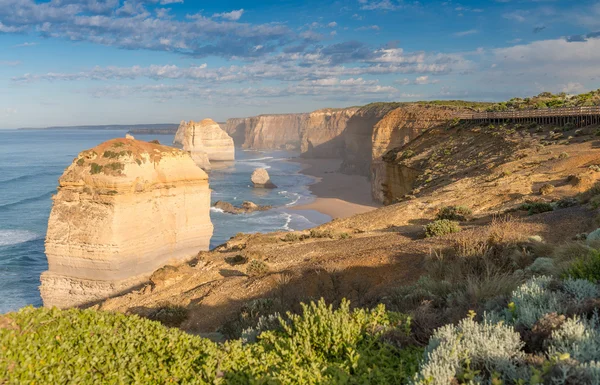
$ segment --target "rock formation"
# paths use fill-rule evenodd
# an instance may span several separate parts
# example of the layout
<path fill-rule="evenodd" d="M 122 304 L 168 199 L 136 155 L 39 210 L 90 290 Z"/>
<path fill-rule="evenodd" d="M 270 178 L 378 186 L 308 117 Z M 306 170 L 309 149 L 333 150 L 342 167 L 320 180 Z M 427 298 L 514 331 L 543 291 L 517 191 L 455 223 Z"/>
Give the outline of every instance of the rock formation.
<path fill-rule="evenodd" d="M 389 112 L 375 125 L 372 133 L 371 164 L 371 173 L 372 195 L 375 200 L 385 203 L 392 203 L 392 197 L 400 197 L 410 193 L 413 188 L 413 182 L 420 171 L 412 169 L 402 162 L 398 162 L 398 157 L 407 156 L 400 151 L 396 151 L 391 158 L 384 159 L 384 155 L 390 150 L 401 148 L 430 128 L 446 124 L 460 111 L 454 108 L 439 106 L 426 106 L 414 104 L 409 104 L 397 108 Z"/>
<path fill-rule="evenodd" d="M 136 138 L 132 135 L 128 133 L 126 133 L 125 137 L 126 139 L 130 139 L 132 140 Z"/>
<path fill-rule="evenodd" d="M 270 177 L 266 169 L 260 168 L 254 171 L 251 176 L 251 181 L 254 187 L 261 188 L 276 188 L 277 186 L 271 182 Z"/>
<path fill-rule="evenodd" d="M 234 214 L 244 214 L 251 213 L 257 211 L 266 211 L 272 208 L 272 206 L 261 206 L 249 201 L 244 201 L 240 207 L 237 207 L 232 204 L 228 202 L 222 201 L 215 202 L 214 207 L 222 210 L 227 213 Z"/>
<path fill-rule="evenodd" d="M 247 118 L 235 118 L 227 120 L 224 128 L 233 138 L 237 146 L 252 149 L 276 149 L 299 150 L 305 157 L 329 158 L 342 156 L 344 149 L 344 143 L 341 136 L 347 126 L 348 121 L 358 109 L 353 107 L 344 109 L 322 109 L 310 113 L 267 115 L 263 115 Z"/>
<path fill-rule="evenodd" d="M 205 119 L 199 122 L 192 121 L 188 122 L 182 121 L 174 139 L 174 144 L 181 144 L 184 150 L 189 152 L 196 163 L 201 167 L 206 170 L 210 169 L 210 161 L 230 161 L 235 159 L 235 151 L 233 139 L 220 127 L 220 125 L 211 119 Z"/>
<path fill-rule="evenodd" d="M 172 261 L 180 261 L 195 256 L 199 250 L 208 250 L 213 227 L 209 217 L 210 193 L 207 174 L 195 165 L 189 154 L 177 149 L 130 139 L 113 139 L 81 153 L 65 171 L 60 178 L 48 224 L 46 247 L 49 269 L 42 274 L 40 290 L 45 306 L 69 307 L 88 303 L 119 293 L 145 281 L 154 270 Z"/>

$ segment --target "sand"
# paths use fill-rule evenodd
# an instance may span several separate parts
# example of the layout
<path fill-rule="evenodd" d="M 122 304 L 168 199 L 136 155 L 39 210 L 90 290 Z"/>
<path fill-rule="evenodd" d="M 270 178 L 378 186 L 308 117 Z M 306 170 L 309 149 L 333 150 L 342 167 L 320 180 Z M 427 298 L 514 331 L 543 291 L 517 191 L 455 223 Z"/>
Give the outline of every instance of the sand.
<path fill-rule="evenodd" d="M 292 161 L 302 164 L 303 168 L 299 173 L 315 177 L 317 182 L 309 186 L 310 191 L 317 197 L 315 201 L 308 204 L 291 207 L 295 210 L 314 210 L 322 213 L 334 218 L 345 218 L 357 214 L 373 210 L 382 206 L 371 198 L 371 188 L 370 183 L 366 177 L 355 175 L 347 175 L 338 172 L 341 162 L 339 159 L 300 159 Z"/>

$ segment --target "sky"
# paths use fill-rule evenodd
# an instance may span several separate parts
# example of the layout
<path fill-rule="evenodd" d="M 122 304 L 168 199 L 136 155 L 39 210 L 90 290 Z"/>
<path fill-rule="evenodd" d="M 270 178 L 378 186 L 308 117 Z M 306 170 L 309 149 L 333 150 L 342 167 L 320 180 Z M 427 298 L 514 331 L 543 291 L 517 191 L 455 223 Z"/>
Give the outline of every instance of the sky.
<path fill-rule="evenodd" d="M 41 127 L 60 125 L 167 123 L 212 118 L 218 121 L 267 113 L 306 112 L 321 108 L 355 106 L 377 101 L 406 101 L 448 99 L 495 101 L 535 95 L 543 91 L 578 93 L 600 88 L 600 1 L 522 0 L 456 1 L 347 0 L 343 1 L 287 0 L 245 1 L 149 0 L 0 0 L 0 128 Z"/>

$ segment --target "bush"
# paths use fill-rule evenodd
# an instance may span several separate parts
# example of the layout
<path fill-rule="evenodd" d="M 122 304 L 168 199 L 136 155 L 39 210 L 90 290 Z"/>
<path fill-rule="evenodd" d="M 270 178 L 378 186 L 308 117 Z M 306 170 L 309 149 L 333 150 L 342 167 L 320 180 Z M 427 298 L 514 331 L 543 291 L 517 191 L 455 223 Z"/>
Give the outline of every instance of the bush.
<path fill-rule="evenodd" d="M 248 262 L 248 258 L 242 255 L 238 255 L 240 254 L 230 257 L 226 257 L 225 260 L 228 264 L 233 266 L 245 264 Z"/>
<path fill-rule="evenodd" d="M 310 232 L 310 237 L 313 238 L 329 238 L 333 239 L 334 237 L 334 235 L 332 231 L 330 230 L 323 230 L 311 229 Z"/>
<path fill-rule="evenodd" d="M 243 344 L 240 340 L 217 344 L 205 339 L 165 327 L 157 322 L 118 313 L 74 309 L 64 310 L 29 307 L 0 317 L 0 378 L 7 384 L 33 383 L 52 384 L 64 383 L 85 384 L 158 384 L 169 383 L 192 384 L 236 384 L 299 383 L 396 384 L 405 383 L 415 375 L 423 349 L 409 348 L 400 349 L 384 341 L 383 335 L 392 330 L 405 334 L 408 320 L 405 316 L 385 311 L 383 305 L 371 310 L 351 310 L 346 300 L 336 311 L 322 301 L 303 306 L 302 315 L 288 315 L 285 320 L 280 318 L 281 327 L 259 334 L 256 343 Z"/>
<path fill-rule="evenodd" d="M 175 329 L 166 328 L 159 323 L 133 316 L 90 310 L 64 310 L 26 307 L 17 312 L 0 317 L 0 325 L 6 322 L 10 327 L 0 327 L 0 377 L 8 383 L 41 383 L 45 384 L 72 383 L 83 384 L 116 383 L 165 383 L 173 381 L 192 384 L 211 383 L 217 380 L 216 373 L 224 368 L 218 360 L 225 355 L 220 353 L 214 343 L 185 333 Z"/>
<path fill-rule="evenodd" d="M 265 275 L 269 273 L 269 269 L 267 265 L 262 261 L 256 260 L 252 260 L 248 265 L 247 269 L 246 270 L 246 274 L 251 277 L 259 277 Z"/>
<path fill-rule="evenodd" d="M 568 353 L 570 357 L 582 363 L 589 363 L 593 362 L 600 363 L 600 320 L 597 311 L 590 320 L 576 316 L 565 321 L 559 329 L 554 331 L 549 342 L 548 352 L 551 357 Z"/>
<path fill-rule="evenodd" d="M 184 307 L 181 306 L 168 304 L 168 305 L 161 306 L 153 310 L 147 317 L 148 319 L 159 322 L 166 326 L 171 327 L 179 327 L 188 317 L 188 310 Z"/>
<path fill-rule="evenodd" d="M 288 242 L 295 242 L 299 240 L 300 240 L 300 236 L 298 234 L 294 233 L 288 233 L 283 237 L 283 241 Z"/>
<path fill-rule="evenodd" d="M 553 207 L 551 204 L 542 202 L 535 202 L 531 203 L 525 203 L 518 207 L 519 210 L 528 211 L 528 215 L 532 215 L 546 212 L 553 211 Z"/>
<path fill-rule="evenodd" d="M 555 188 L 553 185 L 549 184 L 545 184 L 540 187 L 539 192 L 542 195 L 548 195 L 554 192 Z"/>
<path fill-rule="evenodd" d="M 572 263 L 565 273 L 565 276 L 575 279 L 584 279 L 596 283 L 600 283 L 600 252 L 596 250 L 589 251 L 589 253 L 578 258 Z"/>
<path fill-rule="evenodd" d="M 442 220 L 437 220 L 428 224 L 424 226 L 425 234 L 426 237 L 431 237 L 440 236 L 460 232 L 461 228 L 458 222 L 453 221 L 446 219 L 440 219 Z"/>
<path fill-rule="evenodd" d="M 468 208 L 463 206 L 447 206 L 440 209 L 436 217 L 436 219 L 440 220 L 445 219 L 455 221 L 465 221 L 469 220 L 472 215 L 472 211 Z"/>
<path fill-rule="evenodd" d="M 445 385 L 453 383 L 457 377 L 468 380 L 469 376 L 478 373 L 484 374 L 499 373 L 502 377 L 517 378 L 517 365 L 522 359 L 524 355 L 521 350 L 524 344 L 520 341 L 520 335 L 510 326 L 485 322 L 481 324 L 469 318 L 461 321 L 457 326 L 447 325 L 437 330 L 432 337 L 426 350 L 425 359 L 414 384 L 433 385 Z"/>

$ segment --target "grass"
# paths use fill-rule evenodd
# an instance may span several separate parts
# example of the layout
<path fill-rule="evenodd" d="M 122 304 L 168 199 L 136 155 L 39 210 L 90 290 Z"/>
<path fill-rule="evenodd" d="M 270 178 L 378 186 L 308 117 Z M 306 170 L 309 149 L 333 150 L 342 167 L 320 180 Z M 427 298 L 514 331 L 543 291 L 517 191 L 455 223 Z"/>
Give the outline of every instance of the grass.
<path fill-rule="evenodd" d="M 439 220 L 445 219 L 455 221 L 462 221 L 460 222 L 468 221 L 472 215 L 472 210 L 464 206 L 446 206 L 441 208 L 435 218 Z"/>

